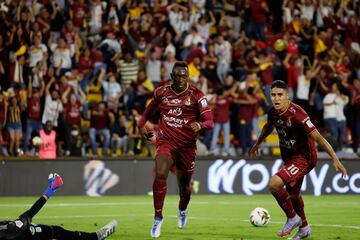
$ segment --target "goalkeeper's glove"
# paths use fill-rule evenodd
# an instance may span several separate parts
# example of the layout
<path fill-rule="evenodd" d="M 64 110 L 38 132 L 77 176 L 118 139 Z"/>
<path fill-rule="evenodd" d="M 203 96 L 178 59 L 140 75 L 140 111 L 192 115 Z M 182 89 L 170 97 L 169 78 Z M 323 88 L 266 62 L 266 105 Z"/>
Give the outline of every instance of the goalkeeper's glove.
<path fill-rule="evenodd" d="M 61 176 L 56 173 L 50 173 L 49 175 L 48 182 L 48 186 L 46 190 L 44 191 L 43 195 L 46 195 L 49 199 L 53 194 L 53 193 L 63 185 L 63 181 L 61 177 Z"/>

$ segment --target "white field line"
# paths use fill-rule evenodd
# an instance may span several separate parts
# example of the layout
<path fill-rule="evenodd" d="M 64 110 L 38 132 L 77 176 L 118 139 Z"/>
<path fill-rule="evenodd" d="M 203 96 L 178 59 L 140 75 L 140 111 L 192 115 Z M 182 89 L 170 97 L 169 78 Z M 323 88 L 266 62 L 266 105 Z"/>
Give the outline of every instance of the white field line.
<path fill-rule="evenodd" d="M 104 206 L 111 206 L 134 205 L 152 205 L 152 201 L 148 200 L 150 201 L 138 202 L 126 202 L 122 201 L 120 202 L 86 203 L 50 203 L 46 204 L 46 207 L 81 207 Z M 240 202 L 232 201 L 218 201 L 220 202 L 214 201 L 215 202 L 209 201 L 193 201 L 192 200 L 191 205 L 206 205 L 211 204 L 234 205 L 249 205 L 264 204 L 268 204 L 269 202 L 268 201 L 260 202 L 248 201 L 250 202 L 238 201 Z M 31 204 L 20 204 L 2 203 L 4 204 L 0 204 L 0 207 L 30 207 L 33 205 Z M 337 206 L 343 204 L 339 202 L 334 202 L 332 203 L 316 203 L 317 206 L 335 205 Z M 349 205 L 355 205 L 359 206 L 359 202 L 344 202 L 344 204 Z M 176 201 L 166 201 L 166 204 L 178 204 L 178 202 Z M 306 204 L 310 206 L 312 204 Z"/>
<path fill-rule="evenodd" d="M 74 215 L 58 216 L 54 215 L 50 216 L 36 216 L 36 220 L 39 219 L 71 219 L 78 218 L 76 219 L 89 218 L 95 219 L 98 218 L 102 218 L 135 217 L 140 217 L 140 215 L 136 214 L 108 214 L 106 215 Z M 318 227 L 333 228 L 342 228 L 360 230 L 360 226 L 352 226 L 336 224 L 310 224 L 310 226 Z M 189 219 L 200 220 L 204 220 L 225 221 L 234 221 L 249 222 L 249 220 L 240 220 L 236 218 L 219 218 L 213 219 L 215 218 L 199 217 L 190 217 L 189 215 Z M 285 222 L 281 222 L 271 221 L 270 224 L 283 225 L 284 223 Z M 5 217 L 1 217 L 1 219 L 10 219 L 13 217 L 7 216 L 3 216 Z M 168 217 L 172 218 L 177 219 L 177 216 L 173 215 Z M 154 215 L 150 214 L 146 215 L 150 218 Z"/>
<path fill-rule="evenodd" d="M 226 205 L 246 205 L 263 204 L 269 204 L 269 202 L 268 200 L 264 201 L 248 201 L 248 202 L 238 200 L 240 201 L 226 201 L 212 202 Z M 359 202 L 326 202 L 306 203 L 306 198 L 305 200 L 305 204 L 310 206 L 311 205 L 320 205 L 324 206 L 329 205 L 334 205 L 338 206 L 340 204 L 355 205 L 360 206 Z M 272 203 L 272 200 L 270 200 L 270 203 Z M 273 201 L 275 201 L 274 199 Z"/>
<path fill-rule="evenodd" d="M 319 227 L 336 228 L 342 228 L 353 229 L 360 230 L 360 226 L 351 226 L 336 224 L 310 224 L 310 226 Z M 277 222 L 271 221 L 270 223 L 283 225 L 285 223 L 283 222 Z M 242 221 L 244 221 L 243 219 Z M 248 221 L 247 219 L 246 221 Z"/>
<path fill-rule="evenodd" d="M 132 205 L 152 205 L 152 201 L 148 200 L 150 201 L 142 202 L 122 202 L 124 201 L 118 202 L 114 202 L 94 203 L 53 203 L 46 204 L 46 207 L 81 207 L 100 206 L 113 206 Z M 33 205 L 31 204 L 0 204 L 0 207 L 30 207 Z M 209 202 L 195 202 L 191 204 L 198 205 L 205 205 L 211 203 Z M 176 202 L 166 202 L 169 204 L 179 204 Z"/>

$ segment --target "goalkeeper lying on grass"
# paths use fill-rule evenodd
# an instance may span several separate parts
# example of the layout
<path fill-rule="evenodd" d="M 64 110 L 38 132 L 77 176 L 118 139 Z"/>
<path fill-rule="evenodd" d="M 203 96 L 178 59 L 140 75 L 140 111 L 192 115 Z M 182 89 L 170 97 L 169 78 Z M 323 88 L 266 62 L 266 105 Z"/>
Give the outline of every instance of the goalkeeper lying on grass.
<path fill-rule="evenodd" d="M 48 199 L 52 196 L 54 192 L 62 186 L 63 182 L 61 176 L 55 173 L 49 175 L 48 186 L 43 194 L 28 211 L 24 213 L 17 219 L 13 221 L 4 221 L 0 222 L 0 240 L 6 240 L 10 239 L 19 240 L 48 240 L 52 239 L 65 240 L 100 240 L 104 239 L 113 233 L 117 224 L 116 220 L 112 220 L 111 222 L 95 232 L 89 233 L 88 232 L 72 231 L 66 230 L 59 226 L 39 225 L 31 223 L 32 219 L 44 205 Z"/>

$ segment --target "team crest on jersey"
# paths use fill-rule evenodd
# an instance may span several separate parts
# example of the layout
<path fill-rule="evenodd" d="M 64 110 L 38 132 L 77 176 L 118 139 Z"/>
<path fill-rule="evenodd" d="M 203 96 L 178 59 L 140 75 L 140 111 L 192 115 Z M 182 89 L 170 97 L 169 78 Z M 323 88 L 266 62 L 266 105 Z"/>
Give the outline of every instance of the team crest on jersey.
<path fill-rule="evenodd" d="M 286 125 L 287 127 L 291 127 L 292 124 L 290 119 L 287 119 Z"/>
<path fill-rule="evenodd" d="M 185 102 L 185 105 L 189 106 L 190 104 L 191 106 L 191 102 L 190 97 L 188 97 Z"/>

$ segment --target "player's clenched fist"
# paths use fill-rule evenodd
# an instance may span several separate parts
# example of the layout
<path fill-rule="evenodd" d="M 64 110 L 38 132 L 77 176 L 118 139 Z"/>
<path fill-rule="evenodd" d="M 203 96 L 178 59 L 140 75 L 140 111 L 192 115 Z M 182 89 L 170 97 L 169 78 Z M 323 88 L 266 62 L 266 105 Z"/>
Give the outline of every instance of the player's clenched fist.
<path fill-rule="evenodd" d="M 142 127 L 144 128 L 140 128 L 140 133 L 144 139 L 150 142 L 151 143 L 155 143 L 156 141 L 156 135 L 153 131 L 149 131 L 145 128 L 147 127 Z"/>
<path fill-rule="evenodd" d="M 48 182 L 48 186 L 46 190 L 44 191 L 43 195 L 44 195 L 48 198 L 50 198 L 56 190 L 60 188 L 63 184 L 63 180 L 62 180 L 61 176 L 56 173 L 52 173 L 50 174 L 49 175 Z"/>
<path fill-rule="evenodd" d="M 201 127 L 199 123 L 197 122 L 193 122 L 192 124 L 191 122 L 191 127 L 194 132 L 197 132 L 201 130 Z"/>
<path fill-rule="evenodd" d="M 147 133 L 148 133 L 146 128 L 144 127 L 143 127 L 139 129 L 140 133 L 143 138 L 147 139 Z"/>

